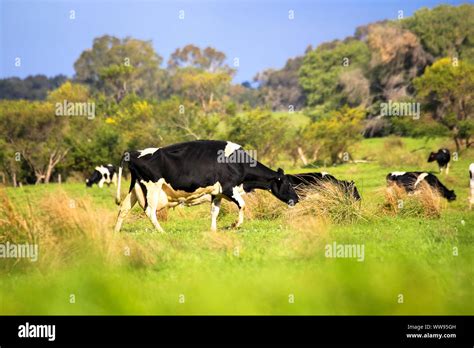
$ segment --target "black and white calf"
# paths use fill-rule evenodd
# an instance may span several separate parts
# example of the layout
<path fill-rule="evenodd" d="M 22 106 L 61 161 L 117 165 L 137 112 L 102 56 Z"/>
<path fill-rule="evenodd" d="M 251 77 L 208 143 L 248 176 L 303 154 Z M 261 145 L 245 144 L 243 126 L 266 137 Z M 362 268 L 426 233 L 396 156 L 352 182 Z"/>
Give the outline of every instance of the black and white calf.
<path fill-rule="evenodd" d="M 414 193 L 417 189 L 421 182 L 425 182 L 429 185 L 434 189 L 438 191 L 441 196 L 445 198 L 449 201 L 452 201 L 456 199 L 456 196 L 453 190 L 447 189 L 439 180 L 436 176 L 430 173 L 422 172 L 392 172 L 387 175 L 387 184 L 395 184 L 405 189 L 406 192 L 410 193 Z"/>
<path fill-rule="evenodd" d="M 446 176 L 449 172 L 449 163 L 451 158 L 449 149 L 444 148 L 443 149 L 439 149 L 438 152 L 431 152 L 431 153 L 428 159 L 428 162 L 432 162 L 436 161 L 438 164 L 440 173 L 445 167 L 446 171 Z"/>
<path fill-rule="evenodd" d="M 352 197 L 356 200 L 361 200 L 361 197 L 355 185 L 354 181 L 350 181 L 338 180 L 333 176 L 325 172 L 317 173 L 317 172 L 311 173 L 304 173 L 291 175 L 287 175 L 291 184 L 301 199 L 304 194 L 305 188 L 313 186 L 320 186 L 325 183 L 329 182 L 341 188 L 341 189 L 348 197 Z"/>
<path fill-rule="evenodd" d="M 469 203 L 469 209 L 472 209 L 472 205 L 474 204 L 474 163 L 471 163 L 469 167 L 470 182 L 470 186 Z"/>
<path fill-rule="evenodd" d="M 96 166 L 90 178 L 86 179 L 86 186 L 91 188 L 93 184 L 97 184 L 101 189 L 104 183 L 108 185 L 108 186 L 112 183 L 116 184 L 117 179 L 115 169 L 111 163 L 106 165 Z"/>
<path fill-rule="evenodd" d="M 238 158 L 250 158 L 248 154 L 238 145 L 231 142 L 206 140 L 201 140 L 176 144 L 161 148 L 153 148 L 125 153 L 119 168 L 116 202 L 120 204 L 120 185 L 123 165 L 126 161 L 131 174 L 131 181 L 129 192 L 121 204 L 116 224 L 115 231 L 120 231 L 124 218 L 137 201 L 143 209 L 157 230 L 164 232 L 157 219 L 156 211 L 181 204 L 188 205 L 200 204 L 211 195 L 211 230 L 215 231 L 217 227 L 217 219 L 222 198 L 232 201 L 239 207 L 239 217 L 235 227 L 242 225 L 244 217 L 245 202 L 242 198 L 242 193 L 257 189 L 270 190 L 274 196 L 291 206 L 298 202 L 298 197 L 282 170 L 275 171 L 256 161 L 242 161 L 238 163 L 224 160 L 239 151 Z"/>

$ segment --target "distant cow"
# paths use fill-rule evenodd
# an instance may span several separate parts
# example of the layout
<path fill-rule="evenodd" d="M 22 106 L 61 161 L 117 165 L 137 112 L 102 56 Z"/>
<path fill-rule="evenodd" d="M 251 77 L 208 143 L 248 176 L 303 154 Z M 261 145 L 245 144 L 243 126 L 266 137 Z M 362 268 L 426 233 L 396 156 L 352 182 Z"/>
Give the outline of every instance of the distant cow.
<path fill-rule="evenodd" d="M 93 184 L 97 184 L 101 189 L 104 183 L 108 185 L 108 186 L 112 183 L 116 184 L 116 174 L 114 166 L 111 164 L 103 165 L 95 167 L 95 169 L 90 178 L 86 179 L 86 186 L 91 188 Z"/>
<path fill-rule="evenodd" d="M 446 168 L 446 176 L 449 172 L 449 164 L 451 156 L 450 157 L 450 152 L 448 149 L 444 148 L 443 149 L 439 149 L 438 152 L 431 152 L 431 153 L 428 159 L 428 162 L 432 162 L 436 161 L 437 162 L 439 167 L 439 171 L 442 172 L 443 168 Z"/>
<path fill-rule="evenodd" d="M 406 192 L 410 193 L 414 193 L 417 189 L 421 182 L 425 182 L 431 187 L 437 191 L 441 196 L 445 198 L 449 201 L 452 201 L 456 199 L 456 196 L 453 190 L 447 189 L 439 180 L 436 176 L 430 173 L 422 172 L 393 172 L 388 174 L 386 178 L 388 184 L 395 184 L 400 187 L 404 188 Z"/>
<path fill-rule="evenodd" d="M 356 200 L 361 200 L 361 197 L 353 181 L 346 181 L 337 179 L 333 176 L 324 172 L 320 173 L 314 172 L 312 173 L 304 173 L 291 175 L 287 175 L 289 179 L 291 184 L 301 199 L 304 194 L 304 189 L 313 186 L 320 186 L 325 183 L 329 182 L 339 187 L 348 197 L 352 197 Z"/>
<path fill-rule="evenodd" d="M 474 163 L 471 163 L 469 167 L 470 183 L 470 187 L 469 204 L 469 208 L 472 209 L 472 205 L 474 204 Z"/>
<path fill-rule="evenodd" d="M 291 206 L 298 202 L 298 197 L 282 169 L 274 171 L 253 159 L 238 145 L 231 142 L 207 140 L 201 140 L 181 143 L 161 148 L 153 148 L 125 153 L 118 171 L 118 180 L 116 201 L 120 204 L 120 185 L 123 165 L 126 161 L 131 174 L 131 182 L 128 194 L 121 204 L 115 228 L 116 232 L 120 231 L 124 219 L 137 200 L 157 230 L 163 232 L 156 215 L 157 210 L 182 204 L 188 205 L 199 204 L 206 200 L 207 195 L 211 195 L 211 230 L 215 231 L 217 227 L 217 219 L 222 198 L 232 201 L 239 207 L 239 217 L 235 226 L 239 227 L 243 223 L 245 203 L 242 197 L 242 191 L 248 192 L 254 189 L 260 189 L 269 190 L 274 196 Z M 228 159 L 232 156 L 243 160 L 236 163 Z"/>

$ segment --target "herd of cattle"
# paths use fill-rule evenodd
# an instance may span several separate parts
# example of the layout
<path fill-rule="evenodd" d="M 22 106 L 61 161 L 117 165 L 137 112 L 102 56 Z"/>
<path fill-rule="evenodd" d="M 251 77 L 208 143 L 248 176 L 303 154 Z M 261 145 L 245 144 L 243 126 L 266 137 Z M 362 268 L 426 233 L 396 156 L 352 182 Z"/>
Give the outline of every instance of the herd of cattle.
<path fill-rule="evenodd" d="M 345 194 L 359 201 L 361 197 L 353 181 L 339 180 L 327 173 L 305 173 L 292 175 L 284 173 L 282 169 L 275 171 L 256 161 L 224 161 L 232 156 L 243 159 L 251 157 L 240 146 L 232 142 L 203 140 L 175 144 L 161 148 L 152 148 L 124 153 L 117 174 L 112 164 L 97 166 L 86 184 L 89 188 L 96 183 L 99 187 L 113 183 L 117 185 L 116 201 L 120 208 L 115 228 L 116 232 L 120 231 L 124 218 L 137 202 L 143 209 L 157 230 L 164 232 L 157 219 L 157 211 L 169 207 L 180 205 L 191 206 L 211 202 L 211 230 L 215 231 L 222 198 L 235 203 L 240 211 L 235 227 L 239 226 L 243 223 L 245 206 L 242 196 L 256 189 L 268 190 L 277 198 L 290 206 L 297 204 L 303 197 L 306 187 L 319 186 L 328 182 L 338 186 Z M 450 202 L 456 199 L 455 192 L 445 187 L 434 174 L 421 172 L 391 172 L 386 176 L 387 184 L 399 186 L 411 194 L 419 188 L 421 182 L 425 182 Z M 448 149 L 441 149 L 430 154 L 428 162 L 437 161 L 441 173 L 444 168 L 447 175 L 449 171 L 450 153 Z M 121 178 L 125 162 L 132 176 L 128 194 L 121 201 Z M 470 184 L 469 206 L 474 205 L 474 162 L 469 166 Z M 224 160 L 218 154 L 225 154 Z"/>

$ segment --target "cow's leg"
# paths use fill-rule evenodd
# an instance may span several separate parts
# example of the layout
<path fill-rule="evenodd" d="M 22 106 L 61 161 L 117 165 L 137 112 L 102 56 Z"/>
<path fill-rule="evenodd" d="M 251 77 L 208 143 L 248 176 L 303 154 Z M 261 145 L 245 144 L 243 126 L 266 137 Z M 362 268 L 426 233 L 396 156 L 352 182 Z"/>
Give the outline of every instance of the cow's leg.
<path fill-rule="evenodd" d="M 158 221 L 156 213 L 157 209 L 161 209 L 165 207 L 167 202 L 166 197 L 166 193 L 162 189 L 163 182 L 161 179 L 156 183 L 145 184 L 147 190 L 146 199 L 146 207 L 145 212 L 151 221 L 154 226 L 158 231 L 163 233 L 164 231 Z"/>
<path fill-rule="evenodd" d="M 124 219 L 128 213 L 133 207 L 137 201 L 137 197 L 135 191 L 131 190 L 127 196 L 125 198 L 120 206 L 119 212 L 114 230 L 115 232 L 119 232 L 121 228 Z"/>
<path fill-rule="evenodd" d="M 232 225 L 237 228 L 241 226 L 244 220 L 245 202 L 242 197 L 240 191 L 241 191 L 241 187 L 239 186 L 235 186 L 232 190 L 231 200 L 235 203 L 236 203 L 239 208 L 239 214 L 237 222 Z"/>
<path fill-rule="evenodd" d="M 103 177 L 99 182 L 98 184 L 99 188 L 103 188 L 104 181 Z"/>
<path fill-rule="evenodd" d="M 449 173 L 449 161 L 446 166 L 446 173 L 444 174 L 448 175 Z"/>
<path fill-rule="evenodd" d="M 211 225 L 211 231 L 215 232 L 217 229 L 217 218 L 219 214 L 221 201 L 221 197 L 212 196 L 211 207 L 211 220 L 212 218 Z"/>
<path fill-rule="evenodd" d="M 144 192 L 138 183 L 135 183 L 134 188 L 134 189 L 138 202 L 142 209 L 145 209 L 146 203 L 145 196 Z"/>

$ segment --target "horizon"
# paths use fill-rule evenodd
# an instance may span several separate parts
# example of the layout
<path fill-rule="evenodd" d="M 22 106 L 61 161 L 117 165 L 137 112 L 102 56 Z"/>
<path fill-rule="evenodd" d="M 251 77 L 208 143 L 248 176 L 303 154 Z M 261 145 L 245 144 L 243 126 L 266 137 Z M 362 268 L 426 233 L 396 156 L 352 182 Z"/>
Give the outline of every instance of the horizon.
<path fill-rule="evenodd" d="M 124 0 L 114 2 L 106 0 L 95 1 L 22 1 L 0 0 L 0 78 L 18 77 L 23 79 L 33 75 L 45 75 L 49 77 L 64 75 L 71 79 L 75 73 L 73 65 L 83 51 L 92 47 L 93 40 L 106 34 L 121 38 L 129 37 L 152 42 L 155 52 L 164 59 L 160 67 L 165 68 L 170 55 L 176 49 L 192 43 L 200 47 L 210 46 L 225 53 L 227 62 L 231 67 L 234 58 L 239 58 L 240 65 L 233 79 L 234 83 L 251 82 L 256 74 L 267 69 L 281 69 L 289 58 L 303 55 L 308 46 L 316 47 L 322 43 L 338 39 L 343 39 L 354 34 L 357 27 L 378 21 L 396 19 L 401 9 L 405 19 L 424 6 L 432 8 L 442 4 L 458 5 L 469 1 L 408 0 L 379 2 L 375 0 L 352 1 L 344 0 L 311 2 L 306 0 L 290 1 L 227 1 L 141 1 L 135 2 Z M 15 57 L 21 57 L 21 67 L 15 66 Z M 179 10 L 184 10 L 184 19 L 178 19 Z M 71 10 L 75 11 L 75 19 L 69 19 Z M 290 10 L 294 11 L 294 19 L 288 19 Z"/>

